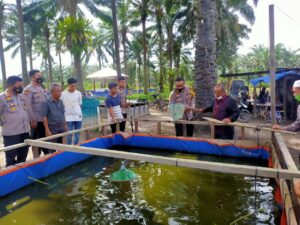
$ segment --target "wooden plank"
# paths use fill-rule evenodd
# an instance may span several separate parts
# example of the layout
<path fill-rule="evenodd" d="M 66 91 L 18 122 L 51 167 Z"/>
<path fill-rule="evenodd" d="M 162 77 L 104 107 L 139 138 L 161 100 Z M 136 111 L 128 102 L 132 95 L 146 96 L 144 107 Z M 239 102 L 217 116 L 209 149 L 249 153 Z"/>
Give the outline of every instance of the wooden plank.
<path fill-rule="evenodd" d="M 295 210 L 289 210 L 293 207 L 292 198 L 289 191 L 287 183 L 285 179 L 276 179 L 277 183 L 280 188 L 280 191 L 282 198 L 285 212 L 287 216 L 287 223 L 288 225 L 292 225 L 297 224 L 297 218 L 296 220 Z M 273 168 L 280 169 L 282 169 L 278 158 L 276 153 L 273 148 L 272 152 L 272 156 Z"/>
<path fill-rule="evenodd" d="M 280 155 L 278 156 L 283 158 L 284 166 L 290 170 L 291 171 L 299 171 L 291 155 L 289 150 L 286 145 L 280 133 L 275 133 L 273 137 L 274 137 L 273 139 L 275 142 L 275 147 L 277 147 L 277 151 L 279 151 Z M 289 192 L 288 194 L 291 196 L 295 196 L 294 198 L 292 197 L 292 203 L 291 204 L 292 206 L 296 204 L 299 208 L 300 204 L 300 198 L 297 198 L 294 194 L 293 195 Z M 292 186 L 298 182 L 300 182 L 300 179 L 293 178 L 291 181 Z M 295 193 L 294 192 L 292 188 L 292 193 Z"/>
<path fill-rule="evenodd" d="M 300 171 L 295 171 L 283 169 L 276 169 L 261 167 L 254 166 L 242 165 L 223 163 L 204 161 L 192 160 L 177 158 L 153 155 L 119 151 L 99 148 L 92 148 L 80 146 L 69 146 L 71 145 L 53 143 L 34 140 L 29 139 L 24 141 L 30 145 L 40 147 L 57 150 L 61 150 L 66 151 L 79 153 L 96 155 L 100 156 L 117 158 L 141 161 L 145 161 L 153 163 L 157 163 L 171 165 L 185 167 L 200 169 L 217 172 L 237 174 L 251 176 L 265 177 L 290 179 L 295 178 L 300 178 Z"/>
<path fill-rule="evenodd" d="M 263 126 L 252 125 L 236 122 L 234 122 L 226 124 L 222 121 L 213 118 L 205 117 L 201 117 L 204 119 L 212 123 L 214 123 L 218 125 L 236 126 L 241 127 L 250 128 L 258 130 L 268 131 L 272 132 L 281 133 L 292 135 L 297 135 L 297 133 L 295 132 L 286 131 L 282 130 L 278 130 L 270 128 L 262 127 Z"/>
<path fill-rule="evenodd" d="M 21 144 L 17 144 L 1 148 L 0 147 L 0 152 L 3 152 L 11 150 L 18 148 L 24 147 L 28 145 L 27 143 L 19 143 Z"/>

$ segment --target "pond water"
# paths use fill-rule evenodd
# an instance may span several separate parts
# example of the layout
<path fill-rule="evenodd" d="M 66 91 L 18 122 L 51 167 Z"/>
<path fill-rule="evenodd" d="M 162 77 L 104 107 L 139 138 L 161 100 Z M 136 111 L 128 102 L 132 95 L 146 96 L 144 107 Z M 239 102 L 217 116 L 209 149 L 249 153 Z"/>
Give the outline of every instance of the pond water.
<path fill-rule="evenodd" d="M 46 184 L 36 182 L 6 197 L 0 198 L 0 225 L 18 224 L 23 225 L 90 225 L 99 224 L 107 225 L 111 224 L 130 225 L 140 224 L 159 225 L 169 224 L 174 225 L 184 224 L 191 225 L 197 224 L 210 225 L 227 225 L 244 216 L 244 220 L 240 221 L 236 224 L 278 224 L 279 212 L 273 197 L 273 188 L 270 184 L 269 179 L 257 178 L 226 174 L 201 171 L 196 169 L 185 168 L 142 162 L 132 161 L 128 162 L 128 167 L 138 175 L 138 179 L 132 182 L 112 183 L 109 179 L 110 174 L 118 170 L 121 164 L 121 160 L 98 157 L 94 157 L 88 160 L 67 169 L 43 180 Z M 186 158 L 252 165 L 259 165 L 266 163 L 238 159 L 155 151 L 148 149 L 132 149 L 130 151 Z"/>

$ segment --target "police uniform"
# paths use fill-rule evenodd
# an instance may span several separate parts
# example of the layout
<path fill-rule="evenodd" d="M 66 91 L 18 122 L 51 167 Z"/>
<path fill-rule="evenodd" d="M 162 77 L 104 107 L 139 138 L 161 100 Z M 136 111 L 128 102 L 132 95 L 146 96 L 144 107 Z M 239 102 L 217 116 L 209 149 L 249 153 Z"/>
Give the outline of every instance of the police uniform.
<path fill-rule="evenodd" d="M 23 143 L 25 139 L 29 139 L 29 133 L 30 129 L 29 118 L 27 110 L 25 101 L 22 95 L 10 95 L 6 92 L 0 94 L 0 112 L 1 118 L 0 120 L 2 128 L 2 133 L 4 141 L 4 147 L 16 144 Z M 26 159 L 28 152 L 28 146 L 15 149 L 5 152 L 6 158 L 6 166 L 15 165 L 13 164 L 24 162 Z"/>
<path fill-rule="evenodd" d="M 194 107 L 194 99 L 191 90 L 186 86 L 185 85 L 181 92 L 178 92 L 177 94 L 176 90 L 173 90 L 170 94 L 169 99 L 169 103 L 172 104 L 183 104 L 187 107 L 195 108 Z M 191 110 L 184 112 L 184 113 L 181 119 L 181 120 L 185 120 L 192 121 L 193 119 L 193 114 L 192 110 Z M 193 137 L 194 127 L 194 125 L 192 124 L 187 124 L 186 127 L 186 135 L 189 137 Z M 183 125 L 181 124 L 175 124 L 176 137 L 177 136 L 183 136 Z"/>
<path fill-rule="evenodd" d="M 23 94 L 27 104 L 30 122 L 35 122 L 37 123 L 37 127 L 31 129 L 31 138 L 33 139 L 37 139 L 45 137 L 45 130 L 43 122 L 43 118 L 41 114 L 42 106 L 43 103 L 46 102 L 47 98 L 47 94 L 45 89 L 40 85 L 35 85 L 29 84 L 24 90 Z M 50 150 L 42 148 L 39 151 L 38 156 L 41 152 L 41 150 L 45 153 L 43 154 L 48 154 Z"/>

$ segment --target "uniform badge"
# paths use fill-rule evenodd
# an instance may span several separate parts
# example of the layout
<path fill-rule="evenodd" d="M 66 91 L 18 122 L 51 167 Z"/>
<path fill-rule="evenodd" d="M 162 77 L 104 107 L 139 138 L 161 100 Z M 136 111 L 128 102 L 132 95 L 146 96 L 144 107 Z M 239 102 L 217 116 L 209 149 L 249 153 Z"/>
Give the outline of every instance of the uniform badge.
<path fill-rule="evenodd" d="M 25 90 L 24 93 L 26 95 L 28 95 L 29 94 L 29 90 Z"/>
<path fill-rule="evenodd" d="M 15 107 L 11 107 L 10 109 L 11 111 L 15 111 L 17 109 Z"/>

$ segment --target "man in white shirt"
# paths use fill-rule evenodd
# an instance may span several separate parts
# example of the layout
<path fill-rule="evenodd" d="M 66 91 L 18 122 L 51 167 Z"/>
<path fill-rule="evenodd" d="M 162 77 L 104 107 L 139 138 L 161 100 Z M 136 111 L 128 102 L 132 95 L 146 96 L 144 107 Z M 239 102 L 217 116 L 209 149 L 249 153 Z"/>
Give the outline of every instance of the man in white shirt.
<path fill-rule="evenodd" d="M 67 125 L 68 131 L 76 130 L 81 128 L 82 126 L 82 112 L 81 108 L 82 102 L 82 95 L 80 91 L 76 90 L 77 84 L 77 80 L 73 78 L 69 78 L 67 82 L 68 82 L 68 88 L 62 92 L 61 99 L 63 102 L 65 109 L 65 117 Z M 80 133 L 75 133 L 74 144 L 74 145 L 78 144 L 79 140 Z M 74 135 L 68 135 L 67 140 L 67 144 L 72 144 L 72 136 Z"/>

